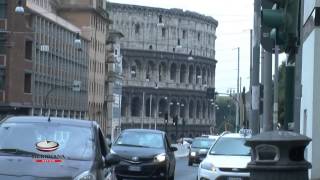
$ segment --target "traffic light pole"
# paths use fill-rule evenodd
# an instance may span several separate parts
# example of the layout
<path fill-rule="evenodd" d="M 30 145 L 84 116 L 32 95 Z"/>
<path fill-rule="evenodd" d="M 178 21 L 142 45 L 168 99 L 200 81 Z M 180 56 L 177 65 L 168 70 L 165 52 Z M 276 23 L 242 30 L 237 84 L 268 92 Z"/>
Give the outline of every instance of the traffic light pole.
<path fill-rule="evenodd" d="M 285 102 L 285 117 L 283 127 L 284 130 L 289 130 L 289 125 L 288 127 L 289 122 L 293 122 L 293 118 L 294 100 L 294 83 L 295 77 L 294 79 L 295 73 L 295 67 L 294 63 L 289 63 L 291 62 L 295 62 L 295 55 L 289 55 L 288 58 L 286 66 L 286 78 L 285 83 L 286 81 L 285 90 L 285 95 L 286 93 Z"/>
<path fill-rule="evenodd" d="M 272 97 L 272 55 L 270 52 L 264 51 L 264 60 L 263 58 L 264 64 L 264 71 L 263 69 L 264 75 L 264 87 L 263 110 L 263 132 L 270 131 L 274 130 L 273 129 L 272 120 L 272 99 L 269 97 Z"/>
<path fill-rule="evenodd" d="M 259 79 L 260 63 L 259 65 L 260 59 L 260 27 L 261 17 L 260 13 L 261 7 L 261 0 L 255 0 L 254 3 L 254 38 L 252 54 L 253 58 L 252 63 L 252 80 L 251 97 L 252 95 L 251 101 L 252 99 L 251 106 L 251 116 L 250 129 L 252 129 L 253 134 L 258 134 L 259 132 L 259 104 L 260 90 Z"/>
<path fill-rule="evenodd" d="M 278 86 L 279 73 L 279 69 L 278 65 L 279 59 L 278 61 L 279 55 L 279 48 L 277 44 L 275 42 L 275 54 L 274 77 L 274 97 L 273 114 L 273 129 L 276 130 L 278 122 L 278 90 L 279 84 Z"/>

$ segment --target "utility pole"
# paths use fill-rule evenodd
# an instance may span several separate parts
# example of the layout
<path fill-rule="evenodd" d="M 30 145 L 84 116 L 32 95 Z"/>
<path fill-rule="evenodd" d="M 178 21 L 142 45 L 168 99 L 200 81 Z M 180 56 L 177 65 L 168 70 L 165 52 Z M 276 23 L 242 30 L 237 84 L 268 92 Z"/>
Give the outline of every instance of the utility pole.
<path fill-rule="evenodd" d="M 238 61 L 237 67 L 238 65 L 237 72 L 237 101 L 239 102 L 240 100 L 240 89 L 239 85 L 240 81 L 240 73 L 239 75 L 240 69 L 240 47 L 237 48 L 238 52 L 238 57 L 237 61 Z M 236 111 L 236 129 L 235 127 L 236 132 L 238 132 L 239 124 L 239 119 L 240 115 L 239 117 L 240 108 L 239 103 L 238 104 L 237 102 Z"/>
<path fill-rule="evenodd" d="M 273 129 L 272 122 L 272 78 L 272 55 L 270 52 L 264 51 L 264 75 L 264 89 L 263 108 L 263 132 L 270 131 L 274 130 Z"/>
<path fill-rule="evenodd" d="M 142 109 L 141 124 L 141 129 L 143 129 L 144 123 L 145 109 L 145 93 L 143 90 L 143 94 L 142 101 L 143 99 L 142 106 L 143 106 Z"/>
<path fill-rule="evenodd" d="M 252 68 L 253 64 L 253 58 L 252 54 L 253 50 L 253 42 L 252 44 L 253 38 L 253 29 L 250 29 L 250 82 L 249 91 L 251 94 L 252 90 L 252 76 L 253 78 L 252 74 L 253 66 Z M 247 123 L 246 128 L 249 128 L 249 124 L 252 124 L 252 118 L 250 114 L 248 117 L 248 123 L 247 121 L 248 125 Z M 250 112 L 251 114 L 251 110 L 250 108 Z M 251 103 L 250 104 L 251 106 Z"/>
<path fill-rule="evenodd" d="M 260 93 L 259 76 L 260 66 L 259 68 L 260 54 L 260 28 L 261 16 L 260 12 L 261 8 L 261 0 L 255 0 L 254 3 L 254 38 L 252 54 L 252 86 L 251 91 L 252 89 L 251 96 L 252 104 L 250 129 L 252 129 L 254 135 L 259 133 L 259 101 Z"/>

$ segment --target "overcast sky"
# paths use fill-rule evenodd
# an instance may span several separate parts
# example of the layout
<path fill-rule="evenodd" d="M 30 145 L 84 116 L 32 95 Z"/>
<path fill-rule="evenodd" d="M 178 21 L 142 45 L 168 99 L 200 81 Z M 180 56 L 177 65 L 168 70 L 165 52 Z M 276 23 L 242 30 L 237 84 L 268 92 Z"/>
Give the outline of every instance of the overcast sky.
<path fill-rule="evenodd" d="M 218 62 L 216 68 L 216 83 L 215 85 L 218 92 L 226 93 L 228 89 L 232 88 L 236 91 L 237 83 L 237 63 L 238 53 L 236 48 L 240 46 L 240 76 L 242 79 L 242 87 L 246 86 L 247 91 L 249 87 L 250 75 L 249 71 L 250 67 L 250 30 L 253 26 L 253 0 L 110 0 L 108 1 L 120 3 L 140 5 L 165 8 L 177 8 L 194 11 L 206 15 L 211 16 L 216 19 L 219 23 L 217 30 L 217 37 L 215 49 L 216 49 L 216 59 Z"/>

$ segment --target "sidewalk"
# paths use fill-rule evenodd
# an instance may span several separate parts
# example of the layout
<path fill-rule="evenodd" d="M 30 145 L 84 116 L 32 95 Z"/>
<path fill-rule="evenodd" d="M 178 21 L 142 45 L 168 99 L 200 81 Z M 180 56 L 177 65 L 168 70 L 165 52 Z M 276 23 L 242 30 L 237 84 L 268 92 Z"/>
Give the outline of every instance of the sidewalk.
<path fill-rule="evenodd" d="M 175 152 L 175 156 L 176 158 L 187 157 L 189 152 L 189 149 L 183 145 L 181 144 L 172 144 L 172 146 L 177 147 L 178 150 Z"/>

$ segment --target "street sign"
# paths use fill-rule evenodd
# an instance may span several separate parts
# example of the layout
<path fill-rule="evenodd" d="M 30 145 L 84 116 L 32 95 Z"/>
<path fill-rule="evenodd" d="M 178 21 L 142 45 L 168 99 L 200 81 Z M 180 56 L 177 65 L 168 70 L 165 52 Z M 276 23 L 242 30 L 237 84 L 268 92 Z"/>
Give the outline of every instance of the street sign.
<path fill-rule="evenodd" d="M 73 82 L 72 90 L 76 92 L 79 92 L 81 89 L 81 81 L 75 80 Z"/>
<path fill-rule="evenodd" d="M 49 52 L 49 45 L 41 45 L 40 47 L 40 51 L 43 52 Z"/>

